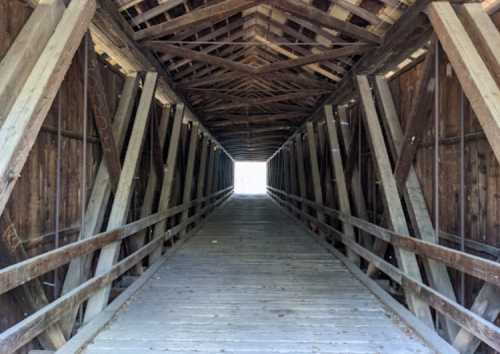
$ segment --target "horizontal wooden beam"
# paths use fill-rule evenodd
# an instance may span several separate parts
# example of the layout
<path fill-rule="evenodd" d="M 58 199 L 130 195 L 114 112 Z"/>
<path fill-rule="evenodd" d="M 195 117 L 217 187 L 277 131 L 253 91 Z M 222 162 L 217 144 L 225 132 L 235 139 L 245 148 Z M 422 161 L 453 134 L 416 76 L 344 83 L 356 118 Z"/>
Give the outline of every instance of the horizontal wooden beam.
<path fill-rule="evenodd" d="M 324 27 L 338 31 L 355 39 L 362 40 L 371 43 L 380 43 L 382 38 L 364 28 L 358 26 L 346 21 L 340 20 L 313 6 L 305 3 L 299 0 L 271 0 L 269 4 L 286 12 L 291 13 L 298 17 L 320 25 Z"/>
<path fill-rule="evenodd" d="M 141 40 L 161 37 L 171 33 L 178 32 L 187 28 L 209 21 L 213 23 L 217 22 L 237 13 L 255 6 L 259 4 L 262 0 L 225 0 L 212 5 L 198 8 L 179 17 L 173 19 L 147 28 L 139 31 L 134 34 L 134 40 Z"/>
<path fill-rule="evenodd" d="M 247 65 L 231 61 L 226 59 L 185 48 L 165 43 L 162 41 L 149 41 L 144 43 L 145 47 L 162 53 L 166 53 L 170 54 L 174 56 L 178 56 L 191 59 L 192 60 L 204 62 L 214 65 L 226 68 L 232 70 L 246 73 L 251 74 L 255 73 L 255 69 Z"/>
<path fill-rule="evenodd" d="M 261 123 L 267 123 L 282 120 L 291 120 L 301 118 L 305 118 L 306 114 L 299 112 L 292 112 L 288 113 L 282 113 L 270 115 L 258 115 L 240 116 L 240 118 L 228 118 L 223 121 L 214 122 L 210 122 L 209 125 L 212 128 L 223 127 L 227 127 L 241 125 L 247 125 Z"/>
<path fill-rule="evenodd" d="M 340 48 L 328 50 L 323 52 L 284 61 L 275 62 L 262 67 L 257 70 L 257 74 L 271 73 L 275 71 L 284 70 L 307 65 L 335 59 L 342 57 L 354 55 L 360 55 L 368 51 L 374 47 L 363 43 L 356 43 L 351 45 Z"/>
<path fill-rule="evenodd" d="M 306 93 L 299 92 L 288 94 L 278 95 L 253 99 L 247 99 L 246 102 L 234 103 L 222 104 L 205 111 L 208 112 L 227 110 L 251 106 L 255 106 L 277 102 L 288 101 L 292 101 L 301 98 L 305 98 L 316 97 L 321 96 L 317 94 L 313 95 Z"/>

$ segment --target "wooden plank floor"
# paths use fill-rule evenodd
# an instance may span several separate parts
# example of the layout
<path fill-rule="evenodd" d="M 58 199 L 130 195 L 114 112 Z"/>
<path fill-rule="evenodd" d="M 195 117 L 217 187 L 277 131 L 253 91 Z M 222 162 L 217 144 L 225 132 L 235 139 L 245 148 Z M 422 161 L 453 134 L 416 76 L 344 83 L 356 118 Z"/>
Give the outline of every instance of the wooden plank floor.
<path fill-rule="evenodd" d="M 86 350 L 86 354 L 123 353 L 247 353 L 431 353 L 432 351 L 399 322 L 383 306 L 343 265 L 302 230 L 266 196 L 234 196 L 227 204 L 213 214 L 202 229 L 172 256 L 125 308 L 119 312 L 116 319 L 96 337 Z"/>

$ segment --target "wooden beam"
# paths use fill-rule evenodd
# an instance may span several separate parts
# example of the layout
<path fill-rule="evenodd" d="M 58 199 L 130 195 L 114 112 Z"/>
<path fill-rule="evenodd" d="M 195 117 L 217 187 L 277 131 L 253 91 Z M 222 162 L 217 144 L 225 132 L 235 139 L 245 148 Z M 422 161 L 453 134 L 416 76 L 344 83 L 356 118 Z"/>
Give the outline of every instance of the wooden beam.
<path fill-rule="evenodd" d="M 209 126 L 212 128 L 224 127 L 242 125 L 246 125 L 260 123 L 267 123 L 272 122 L 278 120 L 288 120 L 301 118 L 305 118 L 306 114 L 299 112 L 292 112 L 288 113 L 281 113 L 269 115 L 250 115 L 246 116 L 242 115 L 236 115 L 227 117 L 223 116 L 217 116 L 226 120 L 223 121 L 209 122 Z"/>
<path fill-rule="evenodd" d="M 261 78 L 266 81 L 282 81 L 282 80 L 304 86 L 328 90 L 332 90 L 334 87 L 331 83 L 324 81 L 314 79 L 300 75 L 285 73 L 280 73 L 278 74 L 268 74 Z M 198 79 L 183 81 L 176 85 L 179 89 L 190 89 L 201 86 L 210 86 L 216 83 L 238 79 L 252 78 L 254 75 L 243 75 L 240 73 L 228 72 L 230 73 L 219 74 L 210 76 L 205 79 Z"/>
<path fill-rule="evenodd" d="M 118 185 L 121 171 L 120 155 L 115 142 L 111 125 L 111 115 L 106 92 L 105 93 L 104 82 L 101 74 L 99 61 L 90 40 L 89 39 L 88 58 L 88 94 L 90 107 L 93 113 L 94 121 L 98 132 L 104 159 L 111 181 L 112 189 L 115 191 Z"/>
<path fill-rule="evenodd" d="M 330 164 L 333 168 L 335 183 L 340 209 L 344 213 L 347 215 L 352 215 L 344 169 L 344 164 L 342 160 L 336 124 L 333 113 L 333 109 L 331 105 L 327 105 L 324 107 L 325 111 L 325 117 L 328 141 L 330 146 Z M 355 241 L 355 231 L 351 224 L 343 223 L 343 231 L 346 236 Z M 360 264 L 360 259 L 352 252 L 348 251 L 348 258 L 353 262 L 358 265 Z"/>
<path fill-rule="evenodd" d="M 51 0 L 38 4 L 26 22 L 0 63 L 0 128 L 16 98 L 20 92 L 25 82 L 53 33 L 65 10 L 64 2 L 61 0 Z"/>
<path fill-rule="evenodd" d="M 402 192 L 412 227 L 418 237 L 426 241 L 439 244 L 431 219 L 420 183 L 413 165 L 410 165 L 408 176 Z M 388 83 L 382 75 L 375 78 L 376 92 L 379 99 L 382 116 L 382 120 L 385 125 L 389 143 L 388 146 L 394 161 L 402 151 L 403 141 L 403 134 L 400 122 Z M 456 302 L 456 298 L 452 283 L 446 266 L 431 259 L 424 259 L 423 262 L 426 270 L 426 274 L 432 287 L 448 298 Z M 452 340 L 456 335 L 459 329 L 455 322 L 444 316 L 443 323 L 448 339 Z"/>
<path fill-rule="evenodd" d="M 255 73 L 255 69 L 250 66 L 215 56 L 177 46 L 165 43 L 162 41 L 149 41 L 144 43 L 144 47 L 163 53 L 168 53 L 174 56 L 178 56 L 191 59 L 192 60 L 205 62 L 214 65 L 226 68 L 230 70 L 251 74 Z"/>
<path fill-rule="evenodd" d="M 230 110 L 230 109 L 246 107 L 272 103 L 286 101 L 292 101 L 300 98 L 311 97 L 311 96 L 316 97 L 321 94 L 312 95 L 309 93 L 297 92 L 295 93 L 291 93 L 280 95 L 256 98 L 249 98 L 244 101 L 246 102 L 234 103 L 222 104 L 212 108 L 204 110 L 207 112 L 211 112 L 225 110 Z"/>
<path fill-rule="evenodd" d="M 293 59 L 298 59 L 299 56 L 281 46 L 277 45 L 275 42 L 268 39 L 262 35 L 256 33 L 255 40 L 266 45 L 274 51 L 287 57 Z M 340 81 L 340 77 L 324 69 L 317 64 L 309 64 L 304 66 L 310 70 L 330 79 L 335 82 Z"/>
<path fill-rule="evenodd" d="M 324 51 L 320 53 L 299 57 L 293 59 L 275 62 L 264 66 L 257 69 L 257 75 L 267 74 L 276 71 L 284 70 L 307 65 L 335 59 L 346 56 L 361 55 L 374 47 L 363 43 L 359 43 L 343 47 Z"/>
<path fill-rule="evenodd" d="M 165 170 L 158 205 L 158 211 L 163 211 L 168 209 L 171 203 L 171 197 L 176 169 L 177 159 L 179 147 L 179 143 L 181 134 L 182 122 L 184 118 L 185 108 L 183 104 L 177 104 L 171 131 L 169 143 L 167 159 L 164 170 Z M 163 237 L 166 227 L 166 220 L 155 225 L 153 232 L 153 239 Z M 160 247 L 151 254 L 149 261 L 152 263 L 156 261 L 162 255 L 163 246 Z"/>
<path fill-rule="evenodd" d="M 428 127 L 432 116 L 431 111 L 434 95 L 436 78 L 435 77 L 435 44 L 433 40 L 431 46 L 427 54 L 423 64 L 423 68 L 417 86 L 411 108 L 406 121 L 406 131 L 402 139 L 402 143 L 396 164 L 394 173 L 399 191 L 404 189 L 406 180 L 411 169 L 419 146 Z"/>
<path fill-rule="evenodd" d="M 108 170 L 105 161 L 101 161 L 99 165 L 92 189 L 86 209 L 84 223 L 81 228 L 78 236 L 78 240 L 82 240 L 90 237 L 99 232 L 102 228 L 106 211 L 111 193 L 111 182 Z M 132 113 L 135 103 L 135 99 L 138 86 L 138 76 L 135 74 L 127 77 L 123 88 L 118 106 L 113 122 L 113 132 L 115 135 L 114 140 L 117 145 L 117 150 L 122 151 L 128 127 L 129 127 Z M 64 281 L 62 290 L 62 294 L 65 294 L 77 287 L 90 276 L 92 264 L 92 255 L 73 259 L 69 265 Z M 67 337 L 71 334 L 75 321 L 78 309 L 76 308 L 61 319 L 61 326 L 63 331 Z"/>
<path fill-rule="evenodd" d="M 311 181 L 314 194 L 315 202 L 322 205 L 323 203 L 323 193 L 320 174 L 315 134 L 314 130 L 314 126 L 312 122 L 308 122 L 306 125 L 306 136 L 308 144 L 309 158 L 310 165 Z M 323 222 L 325 219 L 324 214 L 320 211 L 317 212 L 317 217 L 320 222 Z"/>
<path fill-rule="evenodd" d="M 199 8 L 166 22 L 148 27 L 135 33 L 133 38 L 136 40 L 142 40 L 150 38 L 157 38 L 176 32 L 183 30 L 192 26 L 195 26 L 201 23 L 208 22 L 215 23 L 239 12 L 246 10 L 259 4 L 262 0 L 224 0 L 224 1 L 204 7 Z"/>
<path fill-rule="evenodd" d="M 114 198 L 108 223 L 107 231 L 125 224 L 127 218 L 131 199 L 133 192 L 133 187 L 137 168 L 139 164 L 150 109 L 156 86 L 158 74 L 154 72 L 148 72 L 145 80 L 130 139 L 128 145 L 124 163 L 116 193 Z M 103 248 L 100 253 L 96 269 L 96 275 L 102 274 L 112 269 L 113 265 L 118 259 L 121 242 L 117 241 Z M 108 302 L 110 290 L 111 286 L 106 286 L 98 291 L 89 299 L 85 314 L 85 322 L 88 322 L 106 307 Z"/>
<path fill-rule="evenodd" d="M 162 2 L 153 7 L 148 10 L 138 14 L 130 20 L 134 26 L 138 26 L 152 19 L 157 16 L 164 14 L 175 7 L 184 3 L 184 0 L 171 0 Z M 122 8 L 119 9 L 123 12 Z M 142 2 L 143 0 L 138 1 Z"/>
<path fill-rule="evenodd" d="M 381 184 L 385 205 L 392 228 L 395 232 L 403 234 L 409 234 L 405 216 L 401 202 L 390 162 L 378 116 L 368 79 L 366 76 L 357 76 L 356 80 L 357 82 L 367 130 L 371 149 L 374 158 Z M 411 252 L 396 248 L 399 266 L 404 273 L 421 282 L 422 279 L 417 261 L 415 255 Z M 408 293 L 406 296 L 409 307 L 415 315 L 430 327 L 433 328 L 433 322 L 429 307 L 423 301 L 413 294 Z"/>
<path fill-rule="evenodd" d="M 361 177 L 359 167 L 355 162 L 350 180 L 352 194 L 357 216 L 365 220 L 368 220 L 368 214 L 366 206 L 366 201 L 361 182 Z M 338 106 L 337 109 L 339 117 L 340 133 L 345 150 L 348 151 L 353 144 L 359 144 L 353 141 L 353 136 L 351 127 L 348 119 L 346 106 Z M 360 231 L 359 234 L 360 242 L 365 248 L 370 249 L 372 248 L 372 237 L 370 235 Z"/>
<path fill-rule="evenodd" d="M 484 131 L 497 160 L 500 161 L 500 125 L 500 90 L 479 53 L 456 14 L 453 8 L 448 2 L 431 2 L 428 8 L 429 18 L 445 52 L 454 70 L 466 96 Z"/>
<path fill-rule="evenodd" d="M 498 85 L 500 85 L 500 33 L 495 24 L 485 10 L 482 3 L 469 3 L 467 4 L 459 5 L 457 8 L 459 17 L 463 23 L 465 28 L 476 47 L 477 50 L 492 74 Z"/>
<path fill-rule="evenodd" d="M 201 155 L 199 162 L 199 170 L 198 174 L 197 181 L 196 199 L 204 197 L 204 190 L 206 186 L 206 179 L 207 161 L 207 157 L 210 141 L 207 136 L 203 135 Z M 196 213 L 202 207 L 201 203 L 196 209 Z"/>
<path fill-rule="evenodd" d="M 296 153 L 298 177 L 299 187 L 299 195 L 303 198 L 307 198 L 307 194 L 305 172 L 304 160 L 302 136 L 299 133 L 296 137 Z M 306 208 L 304 204 L 302 204 L 302 210 L 306 212 Z"/>
<path fill-rule="evenodd" d="M 224 137 L 244 135 L 251 136 L 255 134 L 259 134 L 269 132 L 280 131 L 284 130 L 286 131 L 290 130 L 290 126 L 264 126 L 260 128 L 249 129 L 245 130 L 225 131 L 219 132 L 217 135 L 222 138 Z M 266 135 L 261 135 L 262 138 Z"/>
<path fill-rule="evenodd" d="M 160 176 L 156 171 L 156 163 L 152 161 L 151 163 L 143 199 L 143 203 L 141 207 L 141 217 L 143 218 L 152 214 L 157 191 L 158 184 L 161 183 L 164 177 L 163 170 L 164 166 L 164 162 L 161 156 L 161 167 L 162 173 Z M 160 152 L 163 152 L 165 140 L 166 140 L 167 130 L 170 120 L 170 110 L 171 106 L 165 106 L 163 109 L 163 113 L 157 129 L 155 125 L 155 127 L 152 128 L 158 131 L 158 135 Z M 139 249 L 144 245 L 146 238 L 147 230 L 143 230 L 136 235 L 130 238 L 130 245 L 131 253 Z M 136 274 L 143 274 L 143 268 L 140 263 L 135 268 Z M 154 123 L 152 120 L 150 124 Z"/>
<path fill-rule="evenodd" d="M 196 159 L 197 150 L 199 138 L 198 124 L 192 124 L 190 136 L 186 170 L 184 180 L 184 189 L 182 199 L 182 204 L 187 203 L 191 201 L 192 196 L 193 184 L 194 170 Z M 189 215 L 189 208 L 183 212 L 181 219 L 181 223 L 188 219 Z M 184 234 L 188 230 L 185 230 Z"/>
<path fill-rule="evenodd" d="M 209 147 L 209 154 L 208 165 L 207 178 L 204 195 L 209 195 L 213 192 L 212 191 L 213 180 L 215 172 L 214 170 L 215 164 L 216 147 L 212 142 Z"/>
<path fill-rule="evenodd" d="M 309 5 L 299 0 L 272 0 L 271 3 L 274 7 L 293 14 L 298 17 L 320 25 L 324 27 L 338 31 L 355 39 L 362 40 L 371 43 L 381 43 L 381 38 L 375 34 L 363 28 L 346 21 L 340 20 L 311 5 Z"/>
<path fill-rule="evenodd" d="M 0 177 L 0 216 L 3 211 L 16 182 L 19 178 L 25 162 L 46 116 L 56 95 L 78 47 L 95 11 L 95 0 L 84 0 L 76 2 L 71 2 L 57 26 L 16 99 L 0 130 Z"/>

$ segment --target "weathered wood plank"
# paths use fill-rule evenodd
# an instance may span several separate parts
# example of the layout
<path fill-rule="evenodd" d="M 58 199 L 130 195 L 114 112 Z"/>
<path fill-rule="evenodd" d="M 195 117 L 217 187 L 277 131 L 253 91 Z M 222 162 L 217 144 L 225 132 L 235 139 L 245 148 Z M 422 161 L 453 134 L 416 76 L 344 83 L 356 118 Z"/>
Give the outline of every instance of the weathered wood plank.
<path fill-rule="evenodd" d="M 120 179 L 114 199 L 107 227 L 108 230 L 121 226 L 125 223 L 128 212 L 133 190 L 133 186 L 136 170 L 139 164 L 151 103 L 154 96 L 158 74 L 154 72 L 147 72 L 145 81 L 136 115 L 121 174 Z M 95 275 L 100 275 L 111 269 L 118 257 L 121 242 L 116 242 L 103 248 L 100 253 Z M 101 289 L 89 299 L 85 314 L 85 322 L 89 321 L 101 311 L 107 304 L 111 286 L 107 286 Z"/>
<path fill-rule="evenodd" d="M 143 200 L 143 203 L 141 209 L 141 217 L 145 217 L 149 215 L 153 212 L 153 205 L 158 184 L 162 182 L 162 178 L 156 173 L 156 169 L 153 161 L 151 164 Z M 160 123 L 157 129 L 159 134 L 158 135 L 160 151 L 163 151 L 163 146 L 165 142 L 170 119 L 170 106 L 163 107 L 163 112 Z M 130 238 L 130 246 L 132 251 L 137 250 L 143 246 L 146 239 L 147 229 Z M 139 274 L 142 274 L 143 268 L 141 264 L 139 264 L 135 267 L 135 271 Z M 162 161 L 162 172 L 163 170 L 164 162 Z"/>
<path fill-rule="evenodd" d="M 90 107 L 92 111 L 96 128 L 98 132 L 104 161 L 105 161 L 110 178 L 113 191 L 117 188 L 119 181 L 121 169 L 120 155 L 117 148 L 112 129 L 111 114 L 108 104 L 107 96 L 104 88 L 104 84 L 97 55 L 90 40 L 89 39 L 88 52 L 88 96 Z"/>
<path fill-rule="evenodd" d="M 457 7 L 459 17 L 464 24 L 464 28 L 468 33 L 480 55 L 491 72 L 498 85 L 500 85 L 500 33 L 481 3 L 470 3 L 468 4 L 464 4 Z"/>
<path fill-rule="evenodd" d="M 337 192 L 341 212 L 351 216 L 351 209 L 344 170 L 344 165 L 342 160 L 336 124 L 333 113 L 333 109 L 331 105 L 325 105 L 324 109 L 325 111 L 325 118 L 327 130 L 328 141 L 330 148 L 330 165 L 333 166 L 333 170 L 335 178 L 335 185 Z M 343 231 L 345 235 L 355 241 L 355 232 L 351 224 L 345 223 L 343 225 Z M 348 258 L 356 264 L 359 264 L 359 258 L 351 252 L 348 252 Z"/>
<path fill-rule="evenodd" d="M 399 233 L 405 234 L 409 233 L 403 208 L 390 163 L 388 154 L 375 105 L 368 80 L 367 76 L 358 76 L 356 78 L 361 99 L 371 150 L 374 156 L 375 162 L 380 180 L 386 209 L 388 212 L 389 219 L 393 230 Z M 399 265 L 404 272 L 416 280 L 421 281 L 422 279 L 417 261 L 415 255 L 408 251 L 396 248 L 396 252 Z M 415 314 L 419 318 L 425 323 L 432 328 L 433 322 L 429 307 L 420 299 L 412 294 L 405 294 L 410 308 Z"/>
<path fill-rule="evenodd" d="M 399 190 L 403 190 L 417 152 L 418 147 L 422 140 L 424 134 L 427 130 L 432 116 L 431 111 L 434 95 L 436 78 L 435 67 L 435 42 L 432 41 L 431 46 L 422 65 L 423 65 L 422 73 L 419 80 L 412 105 L 406 121 L 406 128 L 397 160 L 394 173 Z"/>
<path fill-rule="evenodd" d="M 411 222 L 413 230 L 415 231 L 417 236 L 426 241 L 438 244 L 436 235 L 419 181 L 413 166 L 411 166 L 402 192 Z M 383 123 L 385 123 L 388 140 L 388 147 L 392 154 L 394 160 L 396 160 L 402 150 L 403 142 L 403 134 L 400 122 L 388 83 L 382 75 L 375 78 L 376 91 L 379 97 Z M 432 286 L 441 293 L 450 299 L 456 302 L 456 296 L 446 266 L 436 261 L 427 259 L 423 261 L 425 266 L 427 276 Z M 458 327 L 452 320 L 445 317 L 444 320 L 447 333 L 449 339 L 455 338 L 458 331 Z"/>

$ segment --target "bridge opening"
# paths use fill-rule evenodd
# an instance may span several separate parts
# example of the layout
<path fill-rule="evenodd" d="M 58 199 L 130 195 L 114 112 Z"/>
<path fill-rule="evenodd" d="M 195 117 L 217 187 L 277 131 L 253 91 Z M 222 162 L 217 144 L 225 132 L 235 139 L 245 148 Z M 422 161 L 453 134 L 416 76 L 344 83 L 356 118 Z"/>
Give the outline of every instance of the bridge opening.
<path fill-rule="evenodd" d="M 236 161 L 234 164 L 234 191 L 238 194 L 266 194 L 266 186 L 267 166 L 266 162 L 244 161 Z"/>

